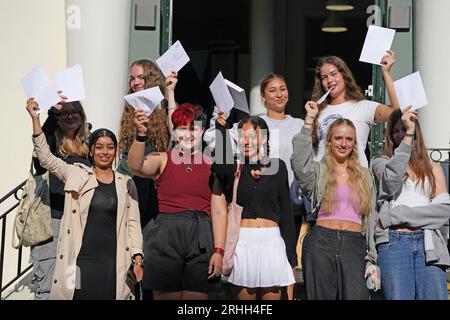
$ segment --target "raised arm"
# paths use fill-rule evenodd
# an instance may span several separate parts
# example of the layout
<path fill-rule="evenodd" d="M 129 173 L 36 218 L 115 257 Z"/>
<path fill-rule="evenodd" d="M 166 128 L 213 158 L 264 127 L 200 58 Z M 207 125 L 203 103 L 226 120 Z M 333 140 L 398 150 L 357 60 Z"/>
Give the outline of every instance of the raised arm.
<path fill-rule="evenodd" d="M 393 198 L 396 194 L 400 192 L 402 187 L 404 178 L 408 169 L 408 166 L 414 142 L 412 137 L 404 135 L 405 136 L 399 146 L 395 149 L 394 154 L 390 159 L 384 156 L 374 158 L 371 165 L 373 172 L 379 183 L 379 191 L 378 200 L 381 201 Z M 412 135 L 415 131 L 415 122 L 411 119 L 415 119 L 418 114 L 409 107 L 405 109 L 401 119 L 405 126 L 408 134 Z"/>
<path fill-rule="evenodd" d="M 216 121 L 222 124 L 222 126 L 226 127 L 226 122 L 227 118 L 224 113 L 219 111 L 219 108 L 215 105 L 212 118 L 210 120 L 210 125 L 203 135 L 203 139 L 208 146 L 211 150 L 215 149 L 216 141 L 216 128 Z M 231 140 L 231 144 L 233 152 L 237 149 L 238 135 L 238 123 L 234 123 L 232 128 L 228 130 L 230 135 Z"/>
<path fill-rule="evenodd" d="M 165 84 L 166 84 L 166 98 L 168 102 L 168 127 L 170 132 L 171 138 L 174 137 L 173 124 L 171 120 L 171 117 L 177 106 L 175 98 L 175 88 L 178 80 L 177 77 L 177 72 L 173 70 L 169 76 L 167 76 Z"/>
<path fill-rule="evenodd" d="M 53 155 L 46 141 L 45 136 L 42 129 L 38 113 L 37 112 L 39 109 L 37 102 L 32 98 L 27 99 L 27 106 L 26 108 L 32 119 L 33 133 L 33 141 L 35 154 L 41 166 L 58 177 L 61 181 L 65 182 L 67 175 L 67 170 L 69 165 L 61 159 Z"/>
<path fill-rule="evenodd" d="M 395 62 L 395 53 L 392 51 L 387 51 L 386 55 L 382 59 L 381 63 L 382 67 L 382 74 L 390 101 L 390 105 L 382 104 L 378 105 L 375 114 L 375 122 L 379 123 L 383 123 L 387 121 L 392 112 L 400 107 L 397 95 L 395 90 L 394 83 L 390 70 Z"/>
<path fill-rule="evenodd" d="M 149 119 L 142 109 L 139 109 L 135 111 L 134 121 L 137 128 L 137 136 L 130 148 L 128 155 L 128 168 L 135 174 L 142 177 L 157 178 L 164 168 L 167 162 L 167 155 L 164 153 L 153 152 L 144 157 L 145 153 L 145 142 L 148 137 L 147 132 L 147 124 Z"/>
<path fill-rule="evenodd" d="M 291 165 L 298 183 L 302 191 L 310 198 L 316 183 L 316 171 L 315 166 L 319 165 L 313 160 L 313 151 L 311 134 L 314 121 L 318 113 L 318 107 L 316 103 L 312 101 L 308 101 L 305 106 L 307 113 L 303 127 L 301 129 L 300 133 L 295 136 L 292 141 L 293 147 L 293 154 L 291 158 Z"/>

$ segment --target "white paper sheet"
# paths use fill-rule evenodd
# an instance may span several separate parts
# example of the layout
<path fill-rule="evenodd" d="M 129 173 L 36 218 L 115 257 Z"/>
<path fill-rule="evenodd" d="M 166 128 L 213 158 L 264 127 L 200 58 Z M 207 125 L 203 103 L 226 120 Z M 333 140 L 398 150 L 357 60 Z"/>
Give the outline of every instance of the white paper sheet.
<path fill-rule="evenodd" d="M 190 59 L 180 42 L 181 41 L 176 41 L 163 55 L 156 60 L 157 64 L 163 73 L 166 77 L 170 74 L 172 70 L 178 71 L 189 62 Z"/>
<path fill-rule="evenodd" d="M 330 88 L 325 94 L 316 101 L 316 104 L 319 105 L 325 101 L 325 100 L 328 96 L 331 90 Z"/>
<path fill-rule="evenodd" d="M 44 112 L 54 105 L 60 102 L 60 98 L 57 94 L 57 91 L 50 81 L 48 76 L 45 72 L 41 66 L 36 66 L 33 70 L 26 75 L 24 77 L 21 81 L 21 83 L 28 98 L 33 96 L 39 107 L 39 112 Z"/>
<path fill-rule="evenodd" d="M 164 98 L 163 94 L 158 86 L 147 89 L 124 96 L 124 98 L 133 108 L 138 109 L 143 109 L 147 116 L 150 116 L 151 114 L 161 102 Z"/>
<path fill-rule="evenodd" d="M 67 102 L 85 100 L 86 98 L 84 83 L 82 73 L 82 69 L 80 65 L 75 65 L 68 68 L 57 72 L 56 77 L 57 89 L 63 91 L 63 95 L 67 97 Z"/>
<path fill-rule="evenodd" d="M 381 61 L 387 50 L 390 50 L 395 34 L 395 30 L 371 25 L 368 29 L 362 51 L 360 57 L 359 61 L 365 62 L 377 65 L 381 65 Z"/>
<path fill-rule="evenodd" d="M 230 112 L 234 105 L 233 97 L 230 92 L 223 76 L 220 71 L 212 83 L 211 82 L 210 88 L 211 92 L 217 107 L 222 111 L 228 116 Z"/>
<path fill-rule="evenodd" d="M 234 104 L 234 108 L 235 108 L 248 114 L 249 114 L 249 108 L 245 92 L 245 90 L 240 87 L 232 82 L 226 79 L 225 78 L 225 82 L 228 88 L 233 100 Z"/>
<path fill-rule="evenodd" d="M 394 85 L 400 105 L 401 110 L 411 105 L 414 110 L 416 110 L 428 104 L 426 93 L 421 79 L 420 72 L 418 71 L 394 82 Z"/>

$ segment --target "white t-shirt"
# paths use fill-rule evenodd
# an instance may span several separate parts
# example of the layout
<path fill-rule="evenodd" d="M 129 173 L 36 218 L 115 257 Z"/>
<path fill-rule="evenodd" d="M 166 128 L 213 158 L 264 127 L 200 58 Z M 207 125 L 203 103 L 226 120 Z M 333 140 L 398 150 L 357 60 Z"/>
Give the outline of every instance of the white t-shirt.
<path fill-rule="evenodd" d="M 348 101 L 344 103 L 336 105 L 329 105 L 321 111 L 318 119 L 319 148 L 314 160 L 320 161 L 325 154 L 325 141 L 329 126 L 338 118 L 346 118 L 352 121 L 355 125 L 359 154 L 360 162 L 363 167 L 368 167 L 368 162 L 365 153 L 365 149 L 367 145 L 368 137 L 371 127 L 374 123 L 375 112 L 379 103 L 377 102 L 367 100 L 363 100 L 358 102 L 352 101 Z"/>
<path fill-rule="evenodd" d="M 269 137 L 270 155 L 271 158 L 280 158 L 285 162 L 288 173 L 289 185 L 291 185 L 294 179 L 294 175 L 291 166 L 290 160 L 293 153 L 292 138 L 299 133 L 303 125 L 304 121 L 299 118 L 295 118 L 287 115 L 285 119 L 281 120 L 272 119 L 266 115 L 261 115 L 260 117 L 265 120 L 269 128 L 270 139 Z"/>

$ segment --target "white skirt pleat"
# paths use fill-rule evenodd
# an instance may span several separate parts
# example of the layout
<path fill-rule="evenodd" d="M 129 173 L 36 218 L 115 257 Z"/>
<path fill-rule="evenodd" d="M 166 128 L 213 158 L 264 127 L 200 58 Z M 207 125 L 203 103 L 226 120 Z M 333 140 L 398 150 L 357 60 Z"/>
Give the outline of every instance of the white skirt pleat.
<path fill-rule="evenodd" d="M 287 257 L 285 244 L 278 227 L 266 228 L 244 228 L 240 227 L 239 238 L 234 255 L 234 262 L 232 271 L 227 281 L 236 285 L 250 288 L 284 286 L 295 283 L 292 267 L 290 265 Z"/>

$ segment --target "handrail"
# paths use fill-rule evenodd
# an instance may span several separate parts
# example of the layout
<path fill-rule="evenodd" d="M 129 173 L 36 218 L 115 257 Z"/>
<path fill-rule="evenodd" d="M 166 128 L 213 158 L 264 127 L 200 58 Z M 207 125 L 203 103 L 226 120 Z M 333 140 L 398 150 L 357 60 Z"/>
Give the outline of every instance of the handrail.
<path fill-rule="evenodd" d="M 5 252 L 6 236 L 6 223 L 8 215 L 12 212 L 19 206 L 20 198 L 18 192 L 23 190 L 23 188 L 27 180 L 25 180 L 12 190 L 0 199 L 0 205 L 4 202 L 9 199 L 13 196 L 18 201 L 3 213 L 0 215 L 1 227 L 0 257 L 0 300 L 4 291 L 19 279 L 27 272 L 32 268 L 32 265 L 30 264 L 23 268 L 22 265 L 22 246 L 20 246 L 18 250 L 17 265 L 17 271 L 14 277 L 10 280 L 3 286 L 4 281 L 3 277 L 5 264 L 4 263 Z"/>

